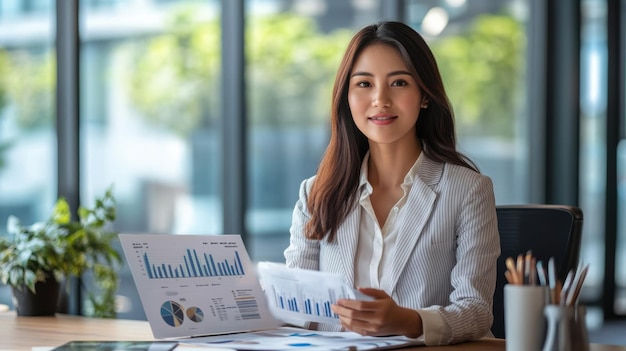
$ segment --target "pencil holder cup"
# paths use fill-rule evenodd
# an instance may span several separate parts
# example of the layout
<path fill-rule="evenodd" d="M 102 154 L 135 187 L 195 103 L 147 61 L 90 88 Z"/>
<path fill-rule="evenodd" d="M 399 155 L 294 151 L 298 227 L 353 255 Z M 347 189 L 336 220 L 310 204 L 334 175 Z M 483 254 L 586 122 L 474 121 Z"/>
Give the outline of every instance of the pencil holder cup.
<path fill-rule="evenodd" d="M 507 284 L 504 288 L 504 307 L 506 351 L 522 351 L 541 350 L 542 345 L 544 345 L 545 327 L 544 308 L 548 302 L 549 292 L 548 288 L 543 286 L 519 285 Z"/>
<path fill-rule="evenodd" d="M 586 325 L 586 308 L 582 305 L 574 306 L 546 305 L 544 311 L 547 321 L 547 333 L 542 351 L 589 351 L 588 333 Z"/>

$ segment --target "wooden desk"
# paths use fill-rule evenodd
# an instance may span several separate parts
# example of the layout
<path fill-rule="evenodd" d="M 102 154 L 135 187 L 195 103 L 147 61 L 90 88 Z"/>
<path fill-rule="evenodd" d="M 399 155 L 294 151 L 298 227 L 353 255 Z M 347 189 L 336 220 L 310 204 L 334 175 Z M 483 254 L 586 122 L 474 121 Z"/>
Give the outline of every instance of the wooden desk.
<path fill-rule="evenodd" d="M 17 317 L 13 312 L 0 312 L 0 350 L 13 351 L 31 351 L 34 346 L 57 346 L 72 340 L 154 340 L 151 330 L 147 322 L 141 321 L 110 319 L 98 319 L 75 316 L 59 315 L 52 317 Z M 483 339 L 478 341 L 443 347 L 415 347 L 401 349 L 408 351 L 456 350 L 477 351 L 505 351 L 505 341 L 501 339 Z M 590 351 L 626 351 L 626 346 L 618 346 L 591 344 Z"/>

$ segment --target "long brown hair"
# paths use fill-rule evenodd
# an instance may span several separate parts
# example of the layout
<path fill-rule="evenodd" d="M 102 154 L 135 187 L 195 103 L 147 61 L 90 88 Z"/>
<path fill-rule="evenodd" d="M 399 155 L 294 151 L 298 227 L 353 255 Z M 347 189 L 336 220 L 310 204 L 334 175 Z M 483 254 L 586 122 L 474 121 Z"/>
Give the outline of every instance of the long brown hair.
<path fill-rule="evenodd" d="M 311 217 L 306 226 L 306 236 L 310 239 L 322 239 L 327 236 L 327 241 L 333 241 L 338 227 L 346 217 L 355 203 L 361 165 L 369 147 L 367 137 L 355 126 L 347 99 L 349 78 L 355 61 L 364 48 L 374 43 L 383 43 L 399 51 L 406 65 L 424 94 L 428 99 L 428 108 L 422 110 L 416 124 L 417 138 L 421 141 L 423 153 L 431 159 L 463 166 L 478 171 L 477 167 L 466 157 L 457 151 L 453 112 L 445 91 L 435 59 L 430 49 L 422 37 L 410 27 L 400 22 L 382 22 L 362 28 L 351 40 L 339 67 L 333 88 L 331 118 L 331 134 L 330 141 L 318 169 L 308 200 L 308 207 Z"/>

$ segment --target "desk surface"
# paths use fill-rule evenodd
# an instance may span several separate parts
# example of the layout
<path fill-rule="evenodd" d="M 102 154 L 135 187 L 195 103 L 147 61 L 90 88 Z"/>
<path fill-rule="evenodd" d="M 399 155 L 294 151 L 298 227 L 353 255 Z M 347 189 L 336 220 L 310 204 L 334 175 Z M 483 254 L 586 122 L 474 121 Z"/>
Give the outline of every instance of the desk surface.
<path fill-rule="evenodd" d="M 0 350 L 23 351 L 31 351 L 32 347 L 51 346 L 57 346 L 72 340 L 153 340 L 154 338 L 147 322 L 142 321 L 111 319 L 100 319 L 75 316 L 59 315 L 52 317 L 17 317 L 13 312 L 0 312 Z M 446 350 L 505 351 L 505 343 L 503 339 L 483 339 L 478 341 L 445 347 Z M 626 351 L 626 346 L 617 346 L 592 344 L 589 351 Z M 445 350 L 442 347 L 415 347 L 402 349 L 409 351 Z"/>

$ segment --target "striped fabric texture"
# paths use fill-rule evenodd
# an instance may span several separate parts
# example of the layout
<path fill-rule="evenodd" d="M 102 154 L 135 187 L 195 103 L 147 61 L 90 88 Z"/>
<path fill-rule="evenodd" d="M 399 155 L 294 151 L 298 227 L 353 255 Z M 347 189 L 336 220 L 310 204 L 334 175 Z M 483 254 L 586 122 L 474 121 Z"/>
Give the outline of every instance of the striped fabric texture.
<path fill-rule="evenodd" d="M 382 273 L 391 275 L 388 294 L 401 306 L 417 310 L 422 317 L 424 325 L 424 337 L 426 345 L 443 345 L 477 339 L 489 335 L 492 322 L 492 301 L 495 287 L 497 258 L 500 254 L 500 248 L 492 181 L 488 177 L 461 166 L 434 162 L 422 153 L 418 159 L 417 176 L 408 194 L 408 198 L 397 220 L 399 230 L 393 258 L 393 269 Z M 306 205 L 308 192 L 315 176 L 302 182 L 292 218 L 290 245 L 284 252 L 287 266 L 338 273 L 350 284 L 354 285 L 355 256 L 358 242 L 361 217 L 361 208 L 358 202 L 338 230 L 336 240 L 330 243 L 325 240 L 310 240 L 305 238 L 305 226 L 310 216 Z M 321 325 L 319 329 L 332 329 Z"/>

